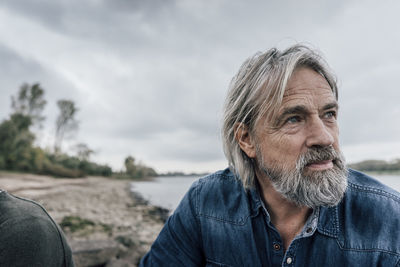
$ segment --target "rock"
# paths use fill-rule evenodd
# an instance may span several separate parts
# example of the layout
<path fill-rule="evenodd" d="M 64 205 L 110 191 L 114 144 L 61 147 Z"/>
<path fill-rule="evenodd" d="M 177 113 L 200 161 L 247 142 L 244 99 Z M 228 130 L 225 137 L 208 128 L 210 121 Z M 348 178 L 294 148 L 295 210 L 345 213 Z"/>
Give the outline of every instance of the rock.
<path fill-rule="evenodd" d="M 76 267 L 97 266 L 102 266 L 108 263 L 110 259 L 115 258 L 120 251 L 120 245 L 116 242 L 112 240 L 86 240 L 84 241 L 71 241 L 70 245 L 72 249 L 73 257 Z"/>
<path fill-rule="evenodd" d="M 141 193 L 135 191 L 131 191 L 129 192 L 132 199 L 134 200 L 136 204 L 143 205 L 149 205 L 149 202 L 143 197 Z"/>
<path fill-rule="evenodd" d="M 125 247 L 129 248 L 136 247 L 138 246 L 137 241 L 136 241 L 130 237 L 132 236 L 124 235 L 120 235 L 115 238 L 115 239 L 117 242 L 121 244 Z"/>
<path fill-rule="evenodd" d="M 168 218 L 170 214 L 170 210 L 167 209 L 162 207 L 156 206 L 149 206 L 149 207 L 147 210 L 147 214 L 159 221 L 165 223 Z"/>

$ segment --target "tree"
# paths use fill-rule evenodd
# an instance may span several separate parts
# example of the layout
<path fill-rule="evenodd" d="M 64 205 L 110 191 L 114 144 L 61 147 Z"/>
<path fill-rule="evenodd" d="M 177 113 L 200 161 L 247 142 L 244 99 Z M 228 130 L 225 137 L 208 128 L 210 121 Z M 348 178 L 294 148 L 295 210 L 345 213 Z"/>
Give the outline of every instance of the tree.
<path fill-rule="evenodd" d="M 125 160 L 124 165 L 125 163 L 126 172 L 128 175 L 134 177 L 136 175 L 136 171 L 135 160 L 132 156 L 128 156 Z"/>
<path fill-rule="evenodd" d="M 20 88 L 16 96 L 11 96 L 12 104 L 13 114 L 19 113 L 23 115 L 27 116 L 31 118 L 32 124 L 36 124 L 40 128 L 45 117 L 42 116 L 42 112 L 47 102 L 44 98 L 44 91 L 41 87 L 39 83 L 36 83 L 32 85 L 25 83 Z"/>
<path fill-rule="evenodd" d="M 11 115 L 10 119 L 5 121 L 0 124 L 0 168 L 14 170 L 23 170 L 27 171 L 32 169 L 32 144 L 34 140 L 34 135 L 29 131 L 29 127 L 31 124 L 31 117 L 19 113 Z"/>
<path fill-rule="evenodd" d="M 94 151 L 87 146 L 89 145 L 82 143 L 80 143 L 76 145 L 75 148 L 77 152 L 77 157 L 82 161 L 88 161 L 90 157 L 90 155 L 94 153 Z"/>
<path fill-rule="evenodd" d="M 57 155 L 61 150 L 62 142 L 66 134 L 77 130 L 78 126 L 78 121 L 76 121 L 75 116 L 78 110 L 76 107 L 74 102 L 70 100 L 58 100 L 57 104 L 60 110 L 60 113 L 57 118 L 56 123 L 56 128 L 55 139 L 54 150 Z"/>
<path fill-rule="evenodd" d="M 126 174 L 131 178 L 139 178 L 157 176 L 157 174 L 155 170 L 151 168 L 146 166 L 140 162 L 136 163 L 134 158 L 132 156 L 128 156 L 125 160 L 124 165 L 125 163 Z"/>

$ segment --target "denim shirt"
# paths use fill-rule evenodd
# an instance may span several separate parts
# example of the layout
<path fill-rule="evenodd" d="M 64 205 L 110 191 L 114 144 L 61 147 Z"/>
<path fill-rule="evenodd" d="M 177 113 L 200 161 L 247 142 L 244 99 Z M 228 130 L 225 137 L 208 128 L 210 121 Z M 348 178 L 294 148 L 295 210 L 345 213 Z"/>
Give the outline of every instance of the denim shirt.
<path fill-rule="evenodd" d="M 272 223 L 256 189 L 245 191 L 241 184 L 228 169 L 204 177 L 194 183 L 164 227 L 150 250 L 141 261 L 140 266 L 286 266 L 400 266 L 400 193 L 359 172 L 349 169 L 348 188 L 342 201 L 335 207 L 322 207 L 315 209 L 307 221 L 301 233 L 295 237 L 286 251 L 284 251 L 282 239 Z"/>

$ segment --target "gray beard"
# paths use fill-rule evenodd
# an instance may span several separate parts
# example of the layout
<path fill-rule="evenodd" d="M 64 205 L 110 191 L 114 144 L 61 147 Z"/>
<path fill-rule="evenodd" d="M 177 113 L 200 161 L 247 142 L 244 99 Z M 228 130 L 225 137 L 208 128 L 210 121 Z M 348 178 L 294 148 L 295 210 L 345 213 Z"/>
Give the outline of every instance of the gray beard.
<path fill-rule="evenodd" d="M 344 195 L 347 187 L 347 178 L 348 172 L 345 166 L 345 159 L 341 152 L 335 151 L 332 146 L 326 147 L 310 148 L 305 154 L 301 155 L 296 164 L 295 169 L 289 170 L 282 168 L 266 166 L 259 149 L 257 147 L 257 158 L 262 160 L 258 163 L 262 170 L 269 178 L 275 190 L 283 195 L 287 199 L 293 202 L 299 206 L 304 206 L 314 208 L 321 206 L 334 206 L 338 204 Z M 306 165 L 310 163 L 324 160 L 333 160 L 333 168 L 321 171 L 309 171 L 306 174 Z"/>

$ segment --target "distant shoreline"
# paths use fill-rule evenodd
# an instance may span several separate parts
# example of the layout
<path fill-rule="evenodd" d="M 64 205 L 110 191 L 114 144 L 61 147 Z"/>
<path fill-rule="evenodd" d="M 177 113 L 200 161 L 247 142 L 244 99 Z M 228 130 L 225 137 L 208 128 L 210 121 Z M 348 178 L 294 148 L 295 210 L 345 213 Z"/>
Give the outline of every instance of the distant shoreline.
<path fill-rule="evenodd" d="M 387 175 L 400 176 L 400 170 L 396 170 L 398 171 L 360 171 L 365 173 L 372 176 L 375 175 Z"/>
<path fill-rule="evenodd" d="M 169 174 L 160 174 L 157 176 L 155 177 L 203 177 L 209 174 L 210 173 L 192 173 L 186 174 L 178 173 L 174 174 L 176 173 L 173 173 Z"/>
<path fill-rule="evenodd" d="M 349 164 L 347 164 L 348 167 L 362 172 L 377 174 L 386 175 L 400 175 L 400 159 L 396 159 L 394 160 L 389 161 L 379 160 L 365 160 L 360 162 Z"/>

